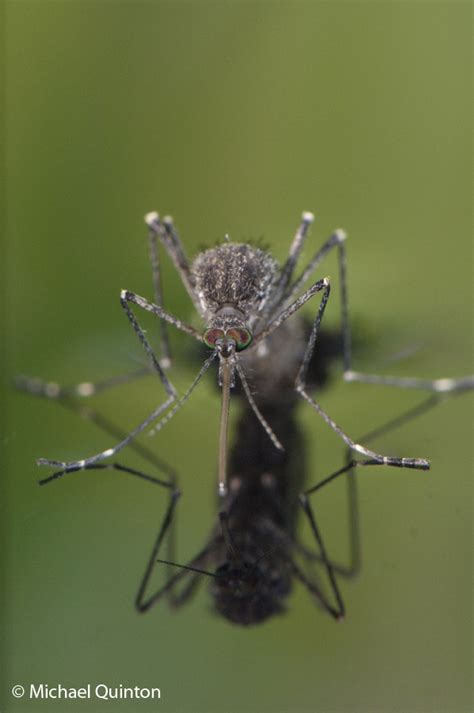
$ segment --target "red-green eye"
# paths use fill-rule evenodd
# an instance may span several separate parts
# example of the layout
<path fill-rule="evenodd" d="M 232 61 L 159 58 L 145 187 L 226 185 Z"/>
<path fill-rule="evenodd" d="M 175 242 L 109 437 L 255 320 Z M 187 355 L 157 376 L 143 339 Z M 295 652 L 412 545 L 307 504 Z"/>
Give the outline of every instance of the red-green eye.
<path fill-rule="evenodd" d="M 226 332 L 226 335 L 235 341 L 237 350 L 242 350 L 248 347 L 252 340 L 252 335 L 250 331 L 246 329 L 242 328 L 232 328 Z"/>
<path fill-rule="evenodd" d="M 207 329 L 203 336 L 203 339 L 206 345 L 210 348 L 214 348 L 216 340 L 224 337 L 224 331 L 220 329 Z"/>

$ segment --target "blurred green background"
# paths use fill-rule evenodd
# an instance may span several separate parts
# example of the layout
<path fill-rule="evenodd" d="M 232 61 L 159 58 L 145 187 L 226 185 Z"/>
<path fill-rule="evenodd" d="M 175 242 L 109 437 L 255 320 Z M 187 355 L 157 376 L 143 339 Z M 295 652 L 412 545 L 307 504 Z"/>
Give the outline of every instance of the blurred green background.
<path fill-rule="evenodd" d="M 69 383 L 123 373 L 144 359 L 118 304 L 119 290 L 124 287 L 152 297 L 143 214 L 152 209 L 175 216 L 189 255 L 229 233 L 234 240 L 262 237 L 282 261 L 302 210 L 314 210 L 317 216 L 306 256 L 337 226 L 348 230 L 350 309 L 370 342 L 355 366 L 405 375 L 460 376 L 472 369 L 471 104 L 471 3 L 456 2 L 103 2 L 13 2 L 6 5 L 7 81 L 7 257 L 5 305 L 8 379 L 18 372 Z M 363 571 L 356 581 L 341 584 L 347 607 L 347 621 L 337 626 L 296 586 L 287 614 L 254 629 L 236 629 L 214 615 L 205 586 L 193 602 L 174 615 L 162 604 L 145 616 L 135 614 L 133 600 L 163 508 L 164 497 L 144 484 L 109 473 L 82 473 L 39 489 L 36 456 L 66 459 L 87 456 L 110 445 L 110 438 L 52 404 L 7 390 L 4 475 L 5 584 L 1 711 L 161 711 L 187 713 L 274 711 L 464 713 L 471 710 L 472 604 L 471 537 L 472 397 L 455 398 L 376 442 L 382 452 L 431 458 L 431 473 L 376 469 L 360 475 Z M 203 542 L 214 516 L 218 397 L 209 377 L 182 412 L 149 444 L 178 469 L 184 495 L 178 520 L 181 562 Z M 367 386 L 344 385 L 338 377 L 320 401 L 354 437 L 423 399 L 421 395 Z M 10 686 L 40 682 L 79 687 L 87 682 L 161 687 L 161 702 L 15 701 Z M 308 484 L 340 465 L 342 445 L 323 423 L 302 406 L 299 414 L 309 446 Z M 160 387 L 151 382 L 120 388 L 97 402 L 125 428 L 138 423 L 162 398 Z M 346 550 L 346 513 L 343 483 L 321 496 L 319 512 L 329 552 L 342 558 Z M 164 274 L 167 309 L 191 321 L 193 311 L 168 262 Z M 197 366 L 188 364 L 186 339 L 174 339 L 178 357 L 173 375 L 181 389 L 190 382 Z M 337 296 L 327 310 L 328 323 L 337 324 Z M 321 273 L 337 277 L 336 261 L 330 258 Z M 139 465 L 135 455 L 124 454 L 123 461 Z"/>

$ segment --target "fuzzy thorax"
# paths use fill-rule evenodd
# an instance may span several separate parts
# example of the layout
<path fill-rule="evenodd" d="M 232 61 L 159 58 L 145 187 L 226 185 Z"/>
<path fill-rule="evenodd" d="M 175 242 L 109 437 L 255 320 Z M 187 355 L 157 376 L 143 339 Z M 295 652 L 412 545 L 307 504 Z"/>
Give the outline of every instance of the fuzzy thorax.
<path fill-rule="evenodd" d="M 195 281 L 195 289 L 203 309 L 209 319 L 221 312 L 223 319 L 231 315 L 222 313 L 223 308 L 238 310 L 234 317 L 239 317 L 245 322 L 261 310 L 270 293 L 278 272 L 278 263 L 265 251 L 245 244 L 225 243 L 217 247 L 207 250 L 197 256 L 192 266 L 192 271 Z"/>

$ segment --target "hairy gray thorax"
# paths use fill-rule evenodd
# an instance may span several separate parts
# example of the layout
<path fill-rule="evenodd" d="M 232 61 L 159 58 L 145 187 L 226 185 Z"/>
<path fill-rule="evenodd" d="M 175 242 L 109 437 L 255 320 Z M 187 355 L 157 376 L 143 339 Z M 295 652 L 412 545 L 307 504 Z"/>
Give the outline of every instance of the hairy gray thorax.
<path fill-rule="evenodd" d="M 209 317 L 224 307 L 233 307 L 241 313 L 244 320 L 258 314 L 263 307 L 270 293 L 279 271 L 278 263 L 266 252 L 248 245 L 228 242 L 215 248 L 208 249 L 197 256 L 192 265 L 192 272 L 195 282 L 195 289 L 204 312 Z"/>

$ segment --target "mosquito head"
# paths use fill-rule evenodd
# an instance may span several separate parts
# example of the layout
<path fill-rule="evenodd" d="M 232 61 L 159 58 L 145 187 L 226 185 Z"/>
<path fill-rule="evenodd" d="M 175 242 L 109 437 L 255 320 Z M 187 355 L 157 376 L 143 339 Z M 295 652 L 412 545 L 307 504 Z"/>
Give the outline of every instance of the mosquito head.
<path fill-rule="evenodd" d="M 223 356 L 227 356 L 227 352 L 241 351 L 247 348 L 252 342 L 252 333 L 242 318 L 244 316 L 239 311 L 231 306 L 224 306 L 217 312 L 210 325 L 205 331 L 203 335 L 204 342 L 209 348 L 218 349 Z"/>

